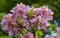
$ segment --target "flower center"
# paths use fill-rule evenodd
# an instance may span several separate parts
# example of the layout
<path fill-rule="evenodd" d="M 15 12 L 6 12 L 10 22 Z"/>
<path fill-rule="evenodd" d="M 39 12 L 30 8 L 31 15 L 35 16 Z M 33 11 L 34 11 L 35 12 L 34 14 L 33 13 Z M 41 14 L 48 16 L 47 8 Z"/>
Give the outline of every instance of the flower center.
<path fill-rule="evenodd" d="M 41 17 L 39 18 L 40 26 L 44 25 L 43 24 L 43 21 Z"/>

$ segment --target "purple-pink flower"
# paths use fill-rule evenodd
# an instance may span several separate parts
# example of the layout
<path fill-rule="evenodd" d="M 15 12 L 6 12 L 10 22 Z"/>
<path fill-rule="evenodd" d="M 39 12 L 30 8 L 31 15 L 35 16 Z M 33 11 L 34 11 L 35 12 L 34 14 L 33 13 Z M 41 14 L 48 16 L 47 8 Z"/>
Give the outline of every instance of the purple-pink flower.
<path fill-rule="evenodd" d="M 13 36 L 14 34 L 16 36 L 20 34 L 20 31 L 22 28 L 28 31 L 30 31 L 24 35 L 23 38 L 34 38 L 34 35 L 33 35 L 35 31 L 34 29 L 36 28 L 33 28 L 36 23 L 37 28 L 40 30 L 40 29 L 44 32 L 46 32 L 46 27 L 51 25 L 49 23 L 48 21 L 53 20 L 53 16 L 52 18 L 53 14 L 53 13 L 51 9 L 50 9 L 46 6 L 44 6 L 37 8 L 27 6 L 21 3 L 22 4 L 16 4 L 18 5 L 11 10 L 12 14 L 8 14 L 4 16 L 4 19 L 2 21 L 2 30 L 3 30 L 8 33 L 8 34 Z M 47 36 L 44 38 L 53 38 L 51 36 Z M 31 30 L 32 30 L 32 31 L 31 32 Z M 59 32 L 59 31 L 58 30 L 58 32 Z"/>
<path fill-rule="evenodd" d="M 30 32 L 26 33 L 23 37 L 24 38 L 34 38 L 34 35 L 31 33 Z"/>
<path fill-rule="evenodd" d="M 12 19 L 12 14 L 9 14 L 3 17 L 5 18 L 2 20 L 2 30 L 3 30 L 9 34 L 10 35 L 18 35 L 20 32 L 20 28 L 21 27 L 17 26 L 16 20 L 15 22 L 13 18 Z"/>

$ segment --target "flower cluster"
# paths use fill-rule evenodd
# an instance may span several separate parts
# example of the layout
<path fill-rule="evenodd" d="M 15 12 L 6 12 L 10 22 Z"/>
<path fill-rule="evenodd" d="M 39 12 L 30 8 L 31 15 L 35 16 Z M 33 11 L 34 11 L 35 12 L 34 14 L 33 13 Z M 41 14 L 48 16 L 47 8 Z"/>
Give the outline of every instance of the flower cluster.
<path fill-rule="evenodd" d="M 22 37 L 24 38 L 34 38 L 34 35 L 31 33 L 29 32 Z"/>
<path fill-rule="evenodd" d="M 5 32 L 9 33 L 9 35 L 15 35 L 19 34 L 20 30 L 20 28 L 21 27 L 17 26 L 16 21 L 12 18 L 12 14 L 7 14 L 9 15 L 4 16 L 4 18 L 2 22 L 2 30 L 6 31 Z"/>
<path fill-rule="evenodd" d="M 52 10 L 47 7 L 49 6 L 43 6 L 38 8 L 32 7 L 27 6 L 21 3 L 22 4 L 16 4 L 18 5 L 11 10 L 12 14 L 5 15 L 3 20 L 2 21 L 2 30 L 6 31 L 9 35 L 18 35 L 20 33 L 20 29 L 23 28 L 25 28 L 27 30 L 28 28 L 28 30 L 32 28 L 36 25 L 38 29 L 40 29 L 44 31 L 45 33 L 46 31 L 46 26 L 49 26 L 50 25 L 48 21 L 53 20 L 53 16 L 52 18 L 53 12 L 51 11 Z M 23 38 L 32 38 L 30 37 L 34 38 L 32 33 L 28 32 L 29 33 L 25 34 Z"/>
<path fill-rule="evenodd" d="M 42 6 L 44 7 L 36 8 L 35 8 L 33 12 L 36 16 L 36 17 L 38 20 L 37 21 L 38 25 L 38 29 L 41 29 L 46 31 L 46 26 L 49 26 L 50 25 L 48 21 L 51 20 L 53 20 L 53 16 L 52 18 L 53 12 L 50 10 L 52 9 L 50 9 L 46 6 Z"/>

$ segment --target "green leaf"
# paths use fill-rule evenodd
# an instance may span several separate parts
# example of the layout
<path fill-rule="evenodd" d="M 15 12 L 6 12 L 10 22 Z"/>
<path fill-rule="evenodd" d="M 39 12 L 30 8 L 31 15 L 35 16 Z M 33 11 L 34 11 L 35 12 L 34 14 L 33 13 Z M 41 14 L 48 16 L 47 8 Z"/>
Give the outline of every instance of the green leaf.
<path fill-rule="evenodd" d="M 35 32 L 37 33 L 35 34 L 39 37 L 37 38 L 42 38 L 43 34 L 44 33 L 40 30 L 39 30 Z"/>

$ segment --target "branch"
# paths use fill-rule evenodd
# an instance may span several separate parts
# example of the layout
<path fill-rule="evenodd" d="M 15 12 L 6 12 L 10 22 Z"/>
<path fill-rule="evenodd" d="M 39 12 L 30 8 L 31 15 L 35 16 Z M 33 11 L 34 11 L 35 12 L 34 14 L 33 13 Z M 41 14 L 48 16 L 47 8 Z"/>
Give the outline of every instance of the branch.
<path fill-rule="evenodd" d="M 31 30 L 33 30 L 32 34 L 33 32 L 34 38 L 37 38 L 35 37 L 35 33 L 34 29 Z"/>
<path fill-rule="evenodd" d="M 28 19 L 27 17 L 29 24 L 30 25 L 33 32 L 32 32 L 34 36 L 34 38 L 37 38 L 35 37 L 35 33 L 34 29 L 32 29 L 32 27 L 30 23 L 29 18 Z M 28 17 L 28 15 L 26 16 Z"/>
<path fill-rule="evenodd" d="M 21 25 L 17 22 L 16 22 L 19 26 L 20 27 L 25 29 L 30 32 L 32 31 L 29 30 L 25 27 Z"/>

